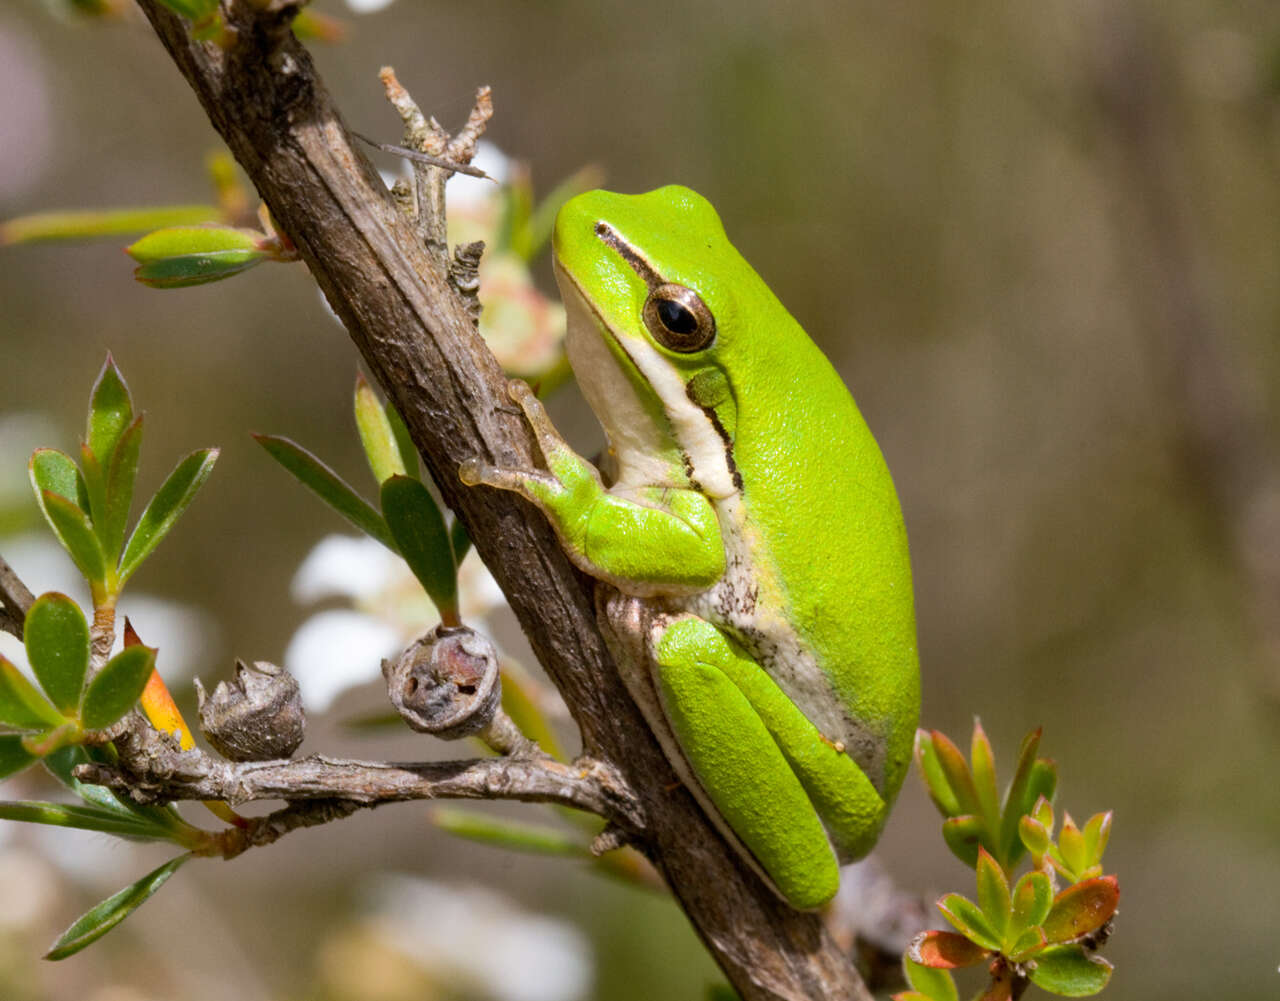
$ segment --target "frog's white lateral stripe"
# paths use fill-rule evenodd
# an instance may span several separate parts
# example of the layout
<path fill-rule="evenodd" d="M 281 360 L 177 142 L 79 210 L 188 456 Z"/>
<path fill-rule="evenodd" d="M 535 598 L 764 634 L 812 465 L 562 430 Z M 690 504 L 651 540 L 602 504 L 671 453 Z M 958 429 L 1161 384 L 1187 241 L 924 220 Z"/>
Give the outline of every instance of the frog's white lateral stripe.
<path fill-rule="evenodd" d="M 662 402 L 676 437 L 689 461 L 691 478 L 713 499 L 722 499 L 738 493 L 737 478 L 726 453 L 726 442 L 710 417 L 702 408 L 689 399 L 685 378 L 679 370 L 643 337 L 625 337 L 613 335 Z M 598 222 L 594 230 L 602 242 L 614 249 L 649 287 L 664 280 L 642 255 L 605 222 Z"/>

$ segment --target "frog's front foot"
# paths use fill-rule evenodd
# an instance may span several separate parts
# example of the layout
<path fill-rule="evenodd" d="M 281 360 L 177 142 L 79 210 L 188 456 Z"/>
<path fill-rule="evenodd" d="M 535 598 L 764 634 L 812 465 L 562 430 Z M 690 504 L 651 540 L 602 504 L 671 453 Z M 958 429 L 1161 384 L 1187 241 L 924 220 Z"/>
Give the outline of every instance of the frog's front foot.
<path fill-rule="evenodd" d="M 459 479 L 467 486 L 483 485 L 516 492 L 539 504 L 544 504 L 562 489 L 561 480 L 556 474 L 562 464 L 577 458 L 549 419 L 543 406 L 527 383 L 517 378 L 507 382 L 507 392 L 511 399 L 518 404 L 536 440 L 545 462 L 552 469 L 551 473 L 533 468 L 496 466 L 477 456 L 470 457 L 461 463 L 458 470 Z"/>

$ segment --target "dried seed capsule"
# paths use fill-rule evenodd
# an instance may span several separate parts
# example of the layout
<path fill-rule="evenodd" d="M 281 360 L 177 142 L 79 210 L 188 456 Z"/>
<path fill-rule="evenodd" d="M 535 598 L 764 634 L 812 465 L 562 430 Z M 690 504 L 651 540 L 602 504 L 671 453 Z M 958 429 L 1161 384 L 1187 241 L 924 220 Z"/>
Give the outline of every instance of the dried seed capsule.
<path fill-rule="evenodd" d="M 266 760 L 290 757 L 303 740 L 305 719 L 297 681 L 284 669 L 267 662 L 256 662 L 250 666 L 237 659 L 235 680 L 219 682 L 211 695 L 207 695 L 197 679 L 196 684 L 201 729 L 211 745 L 222 755 L 234 761 Z"/>
<path fill-rule="evenodd" d="M 388 695 L 397 711 L 411 728 L 447 739 L 471 735 L 485 730 L 500 705 L 501 691 L 496 651 L 488 638 L 466 627 L 440 627 L 420 638 L 394 660 L 384 661 L 382 667 L 388 686 Z"/>

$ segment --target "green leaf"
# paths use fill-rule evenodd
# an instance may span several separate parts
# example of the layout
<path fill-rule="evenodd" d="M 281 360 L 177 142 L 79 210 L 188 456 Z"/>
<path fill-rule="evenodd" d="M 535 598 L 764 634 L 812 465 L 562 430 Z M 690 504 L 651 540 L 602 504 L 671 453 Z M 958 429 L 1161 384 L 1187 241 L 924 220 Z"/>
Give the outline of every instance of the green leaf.
<path fill-rule="evenodd" d="M 1085 853 L 1087 862 L 1091 866 L 1099 865 L 1106 849 L 1112 824 L 1113 815 L 1111 811 L 1096 814 L 1087 822 L 1083 831 L 1085 842 Z"/>
<path fill-rule="evenodd" d="M 460 567 L 471 546 L 471 540 L 465 526 L 460 519 L 455 516 L 450 527 L 450 540 L 456 566 Z"/>
<path fill-rule="evenodd" d="M 949 893 L 938 902 L 938 908 L 952 925 L 962 934 L 976 944 L 993 952 L 998 951 L 1001 946 L 1000 937 L 991 926 L 982 911 L 972 902 L 958 893 Z"/>
<path fill-rule="evenodd" d="M 430 813 L 431 822 L 438 828 L 457 837 L 506 849 L 536 854 L 583 858 L 591 858 L 588 846 L 582 843 L 576 834 L 541 825 L 515 821 L 464 809 L 438 807 Z"/>
<path fill-rule="evenodd" d="M 911 975 L 911 969 L 935 971 L 969 967 L 984 961 L 992 954 L 963 935 L 941 930 L 929 930 L 918 934 L 909 945 L 905 958 L 909 982 L 918 990 L 931 994 L 932 990 L 921 982 L 926 978 Z"/>
<path fill-rule="evenodd" d="M 211 472 L 219 453 L 217 448 L 195 451 L 181 461 L 152 498 L 139 519 L 121 559 L 119 574 L 121 583 L 127 580 L 159 543 L 191 502 Z"/>
<path fill-rule="evenodd" d="M 978 905 L 990 926 L 1003 946 L 1011 915 L 1011 897 L 1008 882 L 998 863 L 984 848 L 980 848 L 976 866 Z"/>
<path fill-rule="evenodd" d="M 952 975 L 944 969 L 934 969 L 913 961 L 908 957 L 903 959 L 906 979 L 913 989 L 932 1001 L 958 1001 L 958 994 Z"/>
<path fill-rule="evenodd" d="M 932 731 L 932 744 L 941 770 L 950 789 L 958 802 L 960 810 L 967 814 L 982 816 L 982 805 L 968 765 L 959 749 L 945 735 L 938 731 Z"/>
<path fill-rule="evenodd" d="M 31 732 L 42 732 L 64 724 L 66 720 L 56 710 L 12 663 L 0 654 L 0 724 L 15 729 Z"/>
<path fill-rule="evenodd" d="M 398 552 L 396 544 L 382 516 L 337 475 L 316 457 L 289 439 L 270 435 L 253 435 L 256 441 L 291 474 L 320 497 L 326 503 L 355 526 L 393 551 Z"/>
<path fill-rule="evenodd" d="M 39 598 L 27 613 L 24 629 L 24 645 L 33 673 L 54 704 L 62 713 L 73 714 L 79 706 L 90 655 L 90 635 L 86 618 L 77 603 L 65 595 L 50 591 Z"/>
<path fill-rule="evenodd" d="M 218 251 L 187 255 L 149 262 L 138 266 L 134 271 L 134 278 L 142 284 L 158 289 L 187 288 L 223 280 L 245 272 L 267 260 L 269 255 L 264 251 Z"/>
<path fill-rule="evenodd" d="M 71 457 L 55 449 L 41 448 L 33 451 L 29 464 L 29 476 L 39 508 L 61 544 L 69 550 L 69 545 L 60 532 L 59 524 L 50 513 L 45 498 L 50 493 L 65 499 L 68 503 L 85 511 L 90 506 L 87 487 L 78 467 Z"/>
<path fill-rule="evenodd" d="M 223 253 L 240 253 L 256 251 L 264 237 L 263 233 L 219 225 L 171 227 L 151 232 L 126 248 L 126 252 L 141 264 L 155 263 L 184 257 Z"/>
<path fill-rule="evenodd" d="M 1088 956 L 1080 946 L 1060 946 L 1047 949 L 1035 955 L 1035 965 L 1029 975 L 1033 984 L 1048 992 L 1067 997 L 1087 997 L 1098 993 L 1108 985 L 1113 968 L 1109 962 L 1099 956 Z"/>
<path fill-rule="evenodd" d="M 1113 875 L 1080 882 L 1066 888 L 1055 897 L 1051 908 L 1042 925 L 1048 941 L 1054 944 L 1072 941 L 1097 931 L 1113 916 L 1118 906 L 1119 895 L 1118 882 Z"/>
<path fill-rule="evenodd" d="M 156 649 L 139 644 L 128 648 L 111 658 L 99 673 L 93 678 L 85 692 L 81 713 L 81 723 L 87 730 L 99 730 L 111 725 L 129 711 L 137 701 L 154 667 Z"/>
<path fill-rule="evenodd" d="M 407 475 L 419 478 L 419 456 L 410 434 L 401 416 L 389 399 L 385 404 L 385 410 L 387 419 L 390 424 L 399 454 Z"/>
<path fill-rule="evenodd" d="M 109 464 L 119 440 L 134 419 L 132 402 L 129 390 L 109 353 L 94 385 L 91 394 L 86 440 L 88 446 L 102 468 L 106 468 Z"/>
<path fill-rule="evenodd" d="M 944 817 L 955 817 L 963 812 L 942 767 L 930 732 L 918 728 L 915 741 L 917 762 L 928 792 L 935 805 Z"/>
<path fill-rule="evenodd" d="M 979 720 L 975 717 L 971 745 L 972 778 L 981 808 L 981 813 L 988 831 L 996 831 L 1000 825 L 999 799 L 992 746 Z M 992 845 L 993 850 L 999 850 L 998 845 Z"/>
<path fill-rule="evenodd" d="M 45 513 L 58 538 L 84 577 L 93 584 L 104 582 L 107 572 L 105 557 L 101 545 L 88 516 L 79 506 L 63 497 L 50 491 L 45 491 L 42 498 Z"/>
<path fill-rule="evenodd" d="M 82 444 L 80 466 L 85 483 L 88 502 L 87 507 L 90 522 L 97 534 L 99 521 L 105 518 L 106 500 L 106 487 L 105 476 L 101 466 L 87 444 Z"/>
<path fill-rule="evenodd" d="M 1042 924 L 1050 911 L 1053 899 L 1052 885 L 1047 873 L 1037 870 L 1025 874 L 1017 883 L 1012 894 L 1012 923 L 1009 935 L 1016 940 L 1025 930 Z"/>
<path fill-rule="evenodd" d="M 942 826 L 942 834 L 945 842 L 954 855 L 971 868 L 976 867 L 980 848 L 985 834 L 985 828 L 980 818 L 972 815 L 963 815 L 945 819 Z"/>
<path fill-rule="evenodd" d="M 179 867 L 193 856 L 184 854 L 172 859 L 129 886 L 96 905 L 78 919 L 58 938 L 44 958 L 50 960 L 60 960 L 70 956 L 96 941 L 116 926 L 160 888 Z"/>
<path fill-rule="evenodd" d="M 1036 798 L 1028 795 L 1031 772 L 1042 731 L 1038 728 L 1027 735 L 1022 741 L 1013 778 L 1004 798 L 1001 818 L 999 851 L 1002 861 L 1009 866 L 1014 865 L 1023 853 L 1024 849 L 1018 835 L 1018 826 L 1021 816 L 1029 813 Z"/>
<path fill-rule="evenodd" d="M 407 475 L 394 432 L 386 411 L 362 374 L 357 379 L 356 390 L 354 396 L 354 413 L 361 442 L 376 481 L 380 484 L 397 475 L 403 476 Z"/>
<path fill-rule="evenodd" d="M 1021 820 L 1019 826 L 1019 835 L 1023 844 L 1037 859 L 1041 857 L 1049 850 L 1051 842 L 1049 833 L 1042 823 L 1029 816 L 1024 816 Z"/>
<path fill-rule="evenodd" d="M 1046 947 L 1047 940 L 1042 928 L 1034 926 L 1023 930 L 1005 950 L 1005 954 L 1011 961 L 1019 963 L 1025 962 Z"/>
<path fill-rule="evenodd" d="M 0 820 L 34 823 L 95 831 L 138 840 L 168 840 L 168 833 L 138 818 L 125 817 L 114 811 L 91 806 L 81 806 L 32 801 L 0 801 Z"/>
<path fill-rule="evenodd" d="M 1075 824 L 1070 815 L 1065 814 L 1058 839 L 1058 846 L 1061 859 L 1074 878 L 1078 880 L 1088 865 L 1086 844 L 1084 835 Z"/>
<path fill-rule="evenodd" d="M 1056 788 L 1057 776 L 1056 765 L 1053 760 L 1045 758 L 1037 758 L 1031 767 L 1027 790 L 1025 794 L 1026 798 L 1037 804 L 1042 796 L 1048 805 L 1052 803 Z M 1033 813 L 1038 808 L 1033 807 Z"/>
<path fill-rule="evenodd" d="M 119 440 L 107 469 L 106 484 L 107 505 L 104 523 L 96 527 L 109 561 L 117 561 L 124 542 L 134 489 L 142 434 L 143 418 L 140 414 L 125 430 Z"/>
<path fill-rule="evenodd" d="M 386 480 L 381 487 L 381 505 L 384 518 L 399 551 L 442 615 L 447 610 L 457 610 L 456 574 L 451 543 L 439 508 L 428 490 L 419 480 L 397 474 Z"/>
<path fill-rule="evenodd" d="M 0 780 L 22 770 L 34 763 L 37 759 L 25 749 L 22 743 L 22 736 L 18 734 L 0 734 Z"/>
<path fill-rule="evenodd" d="M 0 225 L 0 244 L 7 244 L 114 237 L 166 227 L 216 221 L 222 214 L 217 207 L 209 205 L 178 205 L 170 206 L 120 209 L 101 211 L 61 211 L 37 213 L 12 219 Z"/>

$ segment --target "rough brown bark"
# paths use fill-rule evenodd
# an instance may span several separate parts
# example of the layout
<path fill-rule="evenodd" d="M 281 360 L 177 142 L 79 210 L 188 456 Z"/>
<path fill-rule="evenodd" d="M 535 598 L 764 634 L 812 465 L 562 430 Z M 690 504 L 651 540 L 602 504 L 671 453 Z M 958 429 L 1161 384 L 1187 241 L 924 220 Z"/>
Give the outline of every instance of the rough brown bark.
<path fill-rule="evenodd" d="M 477 334 L 465 303 L 424 249 L 368 162 L 354 147 L 305 50 L 287 30 L 296 6 L 289 3 L 231 3 L 225 10 L 235 41 L 225 48 L 191 40 L 187 25 L 154 0 L 138 1 L 212 121 L 267 203 L 276 226 L 291 238 L 379 383 L 402 415 L 446 501 L 463 520 L 580 727 L 586 752 L 616 767 L 635 791 L 643 810 L 645 831 L 640 847 L 656 862 L 705 944 L 744 999 L 871 998 L 818 917 L 790 909 L 739 863 L 674 776 L 618 678 L 596 624 L 590 583 L 569 564 L 544 519 L 509 492 L 464 489 L 455 473 L 460 461 L 477 454 L 506 467 L 531 463 L 531 439 L 505 394 L 503 374 Z"/>

